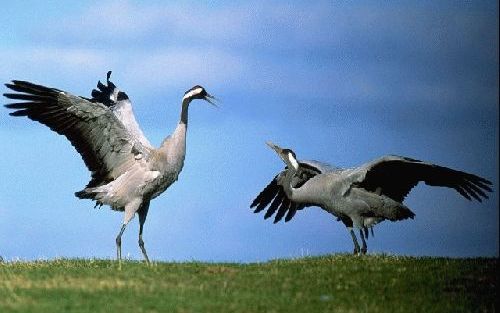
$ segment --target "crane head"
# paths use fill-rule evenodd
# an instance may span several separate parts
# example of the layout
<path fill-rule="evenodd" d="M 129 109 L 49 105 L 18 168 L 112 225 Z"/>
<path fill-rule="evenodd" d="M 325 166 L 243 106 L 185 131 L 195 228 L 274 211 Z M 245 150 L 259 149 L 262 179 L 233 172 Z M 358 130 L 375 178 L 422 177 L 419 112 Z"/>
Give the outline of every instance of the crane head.
<path fill-rule="evenodd" d="M 187 99 L 191 100 L 196 99 L 200 99 L 204 100 L 208 102 L 212 105 L 217 107 L 217 105 L 213 102 L 217 100 L 214 96 L 213 96 L 207 93 L 207 91 L 202 87 L 203 86 L 197 85 L 186 91 L 183 98 L 185 100 Z"/>
<path fill-rule="evenodd" d="M 265 143 L 278 154 L 278 155 L 289 168 L 293 168 L 298 171 L 299 165 L 299 164 L 297 160 L 295 152 L 290 149 L 286 148 L 282 148 L 275 144 L 269 141 Z"/>

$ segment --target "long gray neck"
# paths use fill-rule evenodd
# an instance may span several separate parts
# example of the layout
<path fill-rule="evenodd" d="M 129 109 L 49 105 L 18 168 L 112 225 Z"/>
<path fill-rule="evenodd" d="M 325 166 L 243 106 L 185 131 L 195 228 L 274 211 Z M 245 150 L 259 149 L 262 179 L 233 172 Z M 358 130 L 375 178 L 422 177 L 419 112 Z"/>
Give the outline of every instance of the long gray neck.
<path fill-rule="evenodd" d="M 188 111 L 189 105 L 192 99 L 190 98 L 185 98 L 187 99 L 183 99 L 182 104 L 181 114 L 179 124 L 185 124 L 187 127 L 188 121 Z"/>
<path fill-rule="evenodd" d="M 290 163 L 288 165 L 288 169 L 286 173 L 283 186 L 286 196 L 293 201 L 301 203 L 314 204 L 320 206 L 323 200 L 322 198 L 325 194 L 322 189 L 317 187 L 319 186 L 314 182 L 314 178 L 312 178 L 307 182 L 300 187 L 296 188 L 292 187 L 292 183 L 294 176 L 297 172 Z"/>
<path fill-rule="evenodd" d="M 174 146 L 174 151 L 179 152 L 183 155 L 185 155 L 186 143 L 186 136 L 188 121 L 188 111 L 191 100 L 190 98 L 186 98 L 188 99 L 183 99 L 182 103 L 181 114 L 179 122 L 171 137 L 172 141 L 172 145 Z"/>
<path fill-rule="evenodd" d="M 294 193 L 294 189 L 296 189 L 292 187 L 292 180 L 297 171 L 289 164 L 288 165 L 288 170 L 287 170 L 285 175 L 283 187 L 286 194 L 290 199 L 293 199 Z"/>
<path fill-rule="evenodd" d="M 171 136 L 166 138 L 158 150 L 159 166 L 164 166 L 169 163 L 169 170 L 179 173 L 182 169 L 184 162 L 186 151 L 186 138 L 188 118 L 188 109 L 191 99 L 183 99 L 180 120 Z"/>

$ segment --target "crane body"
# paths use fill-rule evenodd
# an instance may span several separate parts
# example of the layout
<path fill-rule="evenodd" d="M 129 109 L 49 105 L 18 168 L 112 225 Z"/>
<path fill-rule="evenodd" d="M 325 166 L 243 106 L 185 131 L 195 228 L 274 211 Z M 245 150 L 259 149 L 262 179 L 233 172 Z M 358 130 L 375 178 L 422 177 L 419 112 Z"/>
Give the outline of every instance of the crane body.
<path fill-rule="evenodd" d="M 180 119 L 173 133 L 164 140 L 158 149 L 154 148 L 144 135 L 135 118 L 130 100 L 126 94 L 118 89 L 109 79 L 112 72 L 107 73 L 107 86 L 98 81 L 97 88 L 92 91 L 92 98 L 79 97 L 58 89 L 43 86 L 24 81 L 15 80 L 5 85 L 15 93 L 4 93 L 7 98 L 22 101 L 5 105 L 8 109 L 13 109 L 12 116 L 25 116 L 46 125 L 54 131 L 66 137 L 80 154 L 91 174 L 91 180 L 84 189 L 75 193 L 78 198 L 95 200 L 96 205 L 109 205 L 113 210 L 124 211 L 124 221 L 116 239 L 117 251 L 117 259 L 121 261 L 121 237 L 127 225 L 137 212 L 139 216 L 139 245 L 145 260 L 150 262 L 142 238 L 143 228 L 151 200 L 163 193 L 170 185 L 176 181 L 183 167 L 186 153 L 186 138 L 189 105 L 193 99 L 203 99 L 214 105 L 212 96 L 207 93 L 203 87 L 197 85 L 185 92 L 182 101 Z"/>
<path fill-rule="evenodd" d="M 479 176 L 410 158 L 390 155 L 382 157 L 354 168 L 340 169 L 315 161 L 298 160 L 295 153 L 290 149 L 284 149 L 268 141 L 267 144 L 274 150 L 286 165 L 285 169 L 277 174 L 274 178 L 254 200 L 251 205 L 257 214 L 267 207 L 265 219 L 275 215 L 274 223 L 278 222 L 285 216 L 285 223 L 292 219 L 296 212 L 310 206 L 317 206 L 330 213 L 346 226 L 353 240 L 355 254 L 367 252 L 366 240 L 369 235 L 369 228 L 373 236 L 373 226 L 385 220 L 394 221 L 413 219 L 415 215 L 403 202 L 409 191 L 421 181 L 429 185 L 453 188 L 468 200 L 474 199 L 480 202 L 488 197 L 487 192 L 491 192 L 491 182 Z M 358 229 L 362 244 L 360 248 L 354 229 Z"/>

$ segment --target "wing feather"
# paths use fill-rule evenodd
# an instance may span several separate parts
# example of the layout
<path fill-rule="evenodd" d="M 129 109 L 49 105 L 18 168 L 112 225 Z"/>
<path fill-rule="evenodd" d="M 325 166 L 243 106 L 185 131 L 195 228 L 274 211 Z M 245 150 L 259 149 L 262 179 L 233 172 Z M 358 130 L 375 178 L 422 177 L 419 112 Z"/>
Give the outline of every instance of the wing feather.
<path fill-rule="evenodd" d="M 77 97 L 57 89 L 34 84 L 26 81 L 13 80 L 12 83 L 6 84 L 8 88 L 18 93 L 5 93 L 4 96 L 10 99 L 25 101 L 4 105 L 8 108 L 13 110 L 9 115 L 16 116 L 26 116 L 32 120 L 40 122 L 59 134 L 67 138 L 81 156 L 88 169 L 92 172 L 92 177 L 87 187 L 93 187 L 115 178 L 121 174 L 116 170 L 119 165 L 134 160 L 133 145 L 140 145 L 130 134 L 124 126 L 108 108 L 100 103 L 95 103 L 81 97 Z"/>
<path fill-rule="evenodd" d="M 267 206 L 273 199 L 277 194 L 279 190 L 279 188 L 277 182 L 277 175 L 259 194 L 253 201 L 250 207 L 250 208 L 257 207 L 255 211 L 256 213 L 259 212 Z"/>
<path fill-rule="evenodd" d="M 126 93 L 120 91 L 114 83 L 110 81 L 111 70 L 107 72 L 107 84 L 105 85 L 98 80 L 97 86 L 98 90 L 93 89 L 91 93 L 92 97 L 91 101 L 93 102 L 102 103 L 107 106 L 135 139 L 141 143 L 141 153 L 145 154 L 149 154 L 154 147 L 145 136 L 136 120 L 132 107 L 132 104 Z"/>
<path fill-rule="evenodd" d="M 251 208 L 256 207 L 253 213 L 258 213 L 265 209 L 268 205 L 269 206 L 263 218 L 267 219 L 275 214 L 273 223 L 276 223 L 280 221 L 285 217 L 285 222 L 290 221 L 295 215 L 297 211 L 309 205 L 300 204 L 292 201 L 287 197 L 283 187 L 286 184 L 290 184 L 295 188 L 299 188 L 305 184 L 310 179 L 318 174 L 322 173 L 321 169 L 315 164 L 319 164 L 312 161 L 303 161 L 299 163 L 299 168 L 290 180 L 288 180 L 287 175 L 288 168 L 286 168 L 273 178 L 273 179 L 259 194 L 254 200 L 251 205 Z"/>
<path fill-rule="evenodd" d="M 276 212 L 277 212 L 274 220 L 274 223 L 277 223 L 287 211 L 289 207 L 291 202 L 289 198 L 288 197 L 284 197 L 279 207 L 276 209 L 272 211 L 270 210 L 267 211 L 265 216 L 263 217 L 266 219 L 270 217 Z"/>
<path fill-rule="evenodd" d="M 288 212 L 286 216 L 285 217 L 285 222 L 287 222 L 291 220 L 294 216 L 297 211 L 297 207 L 296 205 L 292 207 L 291 207 Z"/>
<path fill-rule="evenodd" d="M 396 201 L 402 202 L 409 192 L 414 187 L 420 182 L 424 182 L 428 185 L 433 186 L 439 186 L 453 188 L 464 197 L 469 200 L 475 199 L 480 202 L 489 196 L 485 193 L 492 191 L 491 187 L 492 183 L 488 180 L 476 175 L 425 162 L 418 160 L 405 157 L 393 156 L 386 156 L 368 163 L 355 170 L 352 175 L 356 177 L 355 181 L 362 187 L 370 191 L 375 191 L 379 188 L 382 193 L 390 197 Z"/>

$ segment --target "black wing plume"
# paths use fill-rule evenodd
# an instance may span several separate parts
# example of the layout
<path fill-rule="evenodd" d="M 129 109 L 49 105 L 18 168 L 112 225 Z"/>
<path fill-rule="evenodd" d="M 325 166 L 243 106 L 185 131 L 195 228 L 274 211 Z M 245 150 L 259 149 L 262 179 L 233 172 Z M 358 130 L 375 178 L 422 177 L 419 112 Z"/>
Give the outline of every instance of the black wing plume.
<path fill-rule="evenodd" d="M 277 180 L 277 175 L 259 194 L 253 201 L 250 207 L 251 208 L 257 206 L 256 213 L 259 212 L 269 204 L 278 193 L 281 187 L 278 185 Z"/>
<path fill-rule="evenodd" d="M 92 98 L 91 101 L 98 102 L 110 107 L 116 104 L 116 99 L 113 98 L 115 91 L 116 85 L 110 81 L 110 78 L 112 71 L 107 71 L 107 85 L 105 85 L 99 80 L 97 84 L 97 89 L 93 89 L 91 93 Z"/>

